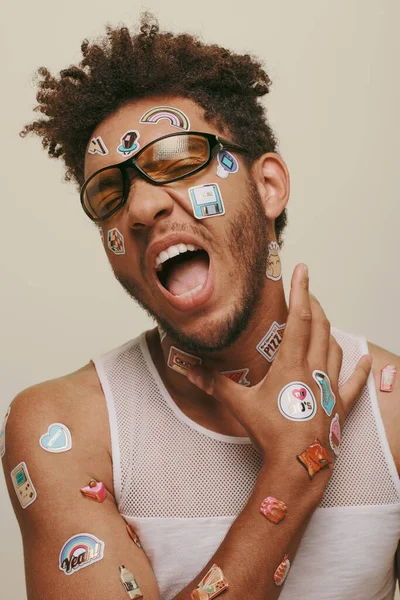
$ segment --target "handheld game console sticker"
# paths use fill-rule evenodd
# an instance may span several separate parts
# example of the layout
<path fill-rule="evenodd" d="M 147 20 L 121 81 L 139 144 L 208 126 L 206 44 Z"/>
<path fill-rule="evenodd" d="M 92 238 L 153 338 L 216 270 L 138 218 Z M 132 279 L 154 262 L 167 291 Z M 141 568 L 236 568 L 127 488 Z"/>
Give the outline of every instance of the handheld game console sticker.
<path fill-rule="evenodd" d="M 29 474 L 27 466 L 25 462 L 20 462 L 11 472 L 11 478 L 18 499 L 23 509 L 27 508 L 31 504 L 36 500 L 37 494 Z"/>
<path fill-rule="evenodd" d="M 69 451 L 72 447 L 72 438 L 68 427 L 60 423 L 52 423 L 49 427 L 46 433 L 40 437 L 40 446 L 45 450 L 52 453 L 59 453 Z"/>

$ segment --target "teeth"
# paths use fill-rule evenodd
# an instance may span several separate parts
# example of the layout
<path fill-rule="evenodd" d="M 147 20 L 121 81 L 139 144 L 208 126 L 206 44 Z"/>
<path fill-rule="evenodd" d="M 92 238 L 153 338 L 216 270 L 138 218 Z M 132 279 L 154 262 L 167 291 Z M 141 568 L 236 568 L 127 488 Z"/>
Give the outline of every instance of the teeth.
<path fill-rule="evenodd" d="M 158 272 L 162 269 L 162 264 L 169 259 L 189 251 L 193 252 L 201 249 L 199 247 L 192 244 L 179 243 L 175 245 L 172 245 L 159 253 L 155 260 L 155 267 Z"/>
<path fill-rule="evenodd" d="M 199 291 L 203 286 L 203 284 L 201 284 L 195 288 L 184 293 L 176 296 L 180 298 L 189 296 L 193 295 Z"/>

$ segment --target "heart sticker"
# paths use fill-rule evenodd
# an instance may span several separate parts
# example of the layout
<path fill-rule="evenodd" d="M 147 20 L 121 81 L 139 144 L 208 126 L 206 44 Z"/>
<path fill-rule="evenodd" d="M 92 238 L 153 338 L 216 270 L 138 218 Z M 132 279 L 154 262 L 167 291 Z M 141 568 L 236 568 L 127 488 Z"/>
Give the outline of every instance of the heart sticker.
<path fill-rule="evenodd" d="M 301 388 L 292 390 L 292 393 L 295 398 L 299 400 L 302 400 L 306 398 L 307 394 L 307 390 L 303 387 Z"/>
<path fill-rule="evenodd" d="M 54 423 L 49 426 L 46 434 L 42 435 L 40 438 L 40 446 L 45 450 L 52 453 L 66 452 L 72 448 L 72 440 L 70 431 L 66 426 L 60 423 Z"/>

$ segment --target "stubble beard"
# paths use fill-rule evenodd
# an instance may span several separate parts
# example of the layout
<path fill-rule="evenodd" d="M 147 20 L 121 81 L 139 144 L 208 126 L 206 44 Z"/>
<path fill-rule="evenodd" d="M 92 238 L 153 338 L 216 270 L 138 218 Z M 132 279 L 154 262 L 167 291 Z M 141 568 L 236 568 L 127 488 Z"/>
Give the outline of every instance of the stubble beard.
<path fill-rule="evenodd" d="M 116 278 L 128 294 L 159 324 L 178 347 L 192 353 L 204 355 L 229 348 L 246 329 L 252 316 L 260 303 L 265 282 L 268 247 L 267 221 L 258 191 L 254 181 L 248 180 L 248 196 L 243 202 L 242 207 L 230 222 L 226 237 L 225 245 L 236 260 L 236 271 L 228 274 L 231 284 L 226 296 L 227 314 L 221 319 L 207 320 L 207 325 L 202 324 L 200 332 L 194 325 L 193 332 L 187 333 L 172 325 L 161 315 L 156 314 L 150 305 L 144 300 L 141 286 L 131 277 L 114 272 Z"/>

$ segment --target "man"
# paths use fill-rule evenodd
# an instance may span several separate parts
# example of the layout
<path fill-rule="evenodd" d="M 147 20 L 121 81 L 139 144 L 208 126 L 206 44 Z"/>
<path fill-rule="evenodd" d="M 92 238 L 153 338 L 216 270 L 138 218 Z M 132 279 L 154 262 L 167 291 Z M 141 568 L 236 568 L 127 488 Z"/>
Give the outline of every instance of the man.
<path fill-rule="evenodd" d="M 335 330 L 335 340 L 321 306 L 308 293 L 308 270 L 301 264 L 294 271 L 288 311 L 282 284 L 279 254 L 289 192 L 289 176 L 257 98 L 268 92 L 269 79 L 255 59 L 203 44 L 191 37 L 162 34 L 145 18 L 139 35 L 131 37 L 127 29 L 109 29 L 107 39 L 97 44 L 82 43 L 82 64 L 62 71 L 58 80 L 43 69 L 38 101 L 44 117 L 23 130 L 40 135 L 51 156 L 64 158 L 68 178 L 78 182 L 83 210 L 99 229 L 112 269 L 126 291 L 157 320 L 157 328 L 64 377 L 28 388 L 15 398 L 8 416 L 3 463 L 11 499 L 22 530 L 29 600 L 77 597 L 175 599 L 227 597 L 235 598 L 392 598 L 394 587 L 394 560 L 400 532 L 400 489 L 396 471 L 400 466 L 400 443 L 397 437 L 399 386 L 395 379 L 399 358 L 358 338 Z M 384 384 L 388 391 L 381 392 L 381 369 L 390 364 Z M 340 428 L 349 413 L 343 437 Z"/>

